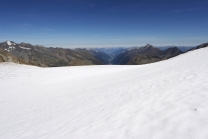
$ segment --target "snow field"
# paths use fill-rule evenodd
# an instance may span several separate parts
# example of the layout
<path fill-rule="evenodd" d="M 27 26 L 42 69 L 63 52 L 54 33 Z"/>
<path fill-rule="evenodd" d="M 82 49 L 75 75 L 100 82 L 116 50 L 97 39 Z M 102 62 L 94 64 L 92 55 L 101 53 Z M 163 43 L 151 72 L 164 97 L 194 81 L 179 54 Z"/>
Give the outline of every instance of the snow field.
<path fill-rule="evenodd" d="M 151 64 L 134 66 L 88 66 L 72 67 L 44 68 L 6 63 L 0 64 L 0 138 L 5 139 L 66 139 L 70 138 L 75 139 L 95 139 L 93 138 L 106 139 L 183 139 L 185 138 L 192 139 L 204 139 L 208 138 L 208 72 L 208 56 L 207 58 L 208 48 L 204 48 L 181 55 L 171 59 Z"/>

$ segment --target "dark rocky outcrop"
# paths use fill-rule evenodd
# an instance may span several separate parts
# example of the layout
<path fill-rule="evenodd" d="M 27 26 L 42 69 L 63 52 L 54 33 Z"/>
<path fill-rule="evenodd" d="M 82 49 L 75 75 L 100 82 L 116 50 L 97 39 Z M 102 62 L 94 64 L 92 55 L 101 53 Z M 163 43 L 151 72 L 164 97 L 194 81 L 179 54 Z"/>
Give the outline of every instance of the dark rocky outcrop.
<path fill-rule="evenodd" d="M 208 43 L 204 43 L 200 45 L 189 50 L 186 52 L 191 51 L 203 48 L 208 47 Z"/>

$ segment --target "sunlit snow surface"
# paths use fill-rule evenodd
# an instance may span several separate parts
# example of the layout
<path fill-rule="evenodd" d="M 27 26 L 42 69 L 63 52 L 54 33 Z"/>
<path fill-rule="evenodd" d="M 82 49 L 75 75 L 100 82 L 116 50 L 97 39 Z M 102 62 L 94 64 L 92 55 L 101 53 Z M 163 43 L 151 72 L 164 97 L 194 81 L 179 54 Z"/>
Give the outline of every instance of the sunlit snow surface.
<path fill-rule="evenodd" d="M 204 139 L 208 139 L 208 48 L 193 51 L 168 60 L 152 64 L 137 66 L 88 66 L 72 67 L 50 68 L 42 68 L 6 63 L 0 64 L 0 138 L 3 139 L 109 139 Z"/>

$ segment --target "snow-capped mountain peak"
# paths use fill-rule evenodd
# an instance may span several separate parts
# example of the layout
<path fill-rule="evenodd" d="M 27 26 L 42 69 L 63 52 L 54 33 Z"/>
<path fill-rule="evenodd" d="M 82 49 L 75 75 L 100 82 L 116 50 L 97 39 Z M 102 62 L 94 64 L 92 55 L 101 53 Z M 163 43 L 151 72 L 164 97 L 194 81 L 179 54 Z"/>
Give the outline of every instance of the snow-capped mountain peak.
<path fill-rule="evenodd" d="M 7 45 L 11 46 L 12 45 L 16 45 L 16 43 L 12 43 L 11 41 L 6 41 Z"/>
<path fill-rule="evenodd" d="M 7 41 L 7 45 L 11 45 L 13 44 L 9 41 Z"/>

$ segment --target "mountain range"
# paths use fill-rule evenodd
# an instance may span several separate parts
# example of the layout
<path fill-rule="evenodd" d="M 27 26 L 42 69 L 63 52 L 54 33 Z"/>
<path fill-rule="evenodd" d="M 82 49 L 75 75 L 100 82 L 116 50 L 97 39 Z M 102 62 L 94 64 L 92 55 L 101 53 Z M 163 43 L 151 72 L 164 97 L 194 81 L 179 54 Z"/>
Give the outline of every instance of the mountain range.
<path fill-rule="evenodd" d="M 178 55 L 183 53 L 177 47 L 171 48 L 169 48 L 163 51 L 158 48 L 151 46 L 153 45 L 147 44 L 146 46 L 138 48 L 132 49 L 130 49 L 120 54 L 112 60 L 112 63 L 118 65 L 133 65 L 144 64 L 151 63 L 167 59 Z"/>
<path fill-rule="evenodd" d="M 104 63 L 96 58 L 88 50 L 84 49 L 78 49 L 70 50 L 72 49 L 54 48 L 51 47 L 49 48 L 37 45 L 32 45 L 28 43 L 22 43 L 18 44 L 14 42 L 10 41 L 5 41 L 7 42 L 0 43 L 0 48 L 8 52 L 14 56 L 20 59 L 31 63 L 42 67 L 49 67 L 68 66 L 87 65 L 103 65 Z"/>
<path fill-rule="evenodd" d="M 42 67 L 51 67 L 68 66 L 91 65 L 105 65 L 109 64 L 116 65 L 137 65 L 151 63 L 163 60 L 165 60 L 192 50 L 203 48 L 208 46 L 208 42 L 195 47 L 155 47 L 149 44 L 145 46 L 141 47 L 123 48 L 125 47 L 111 48 L 92 48 L 84 49 L 78 48 L 74 49 L 58 48 L 46 47 L 38 45 L 33 45 L 29 43 L 16 43 L 12 41 L 6 41 L 1 43 L 0 44 L 0 62 L 13 62 L 17 63 L 24 64 L 34 65 Z"/>

